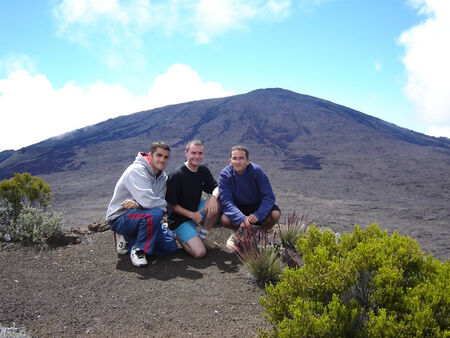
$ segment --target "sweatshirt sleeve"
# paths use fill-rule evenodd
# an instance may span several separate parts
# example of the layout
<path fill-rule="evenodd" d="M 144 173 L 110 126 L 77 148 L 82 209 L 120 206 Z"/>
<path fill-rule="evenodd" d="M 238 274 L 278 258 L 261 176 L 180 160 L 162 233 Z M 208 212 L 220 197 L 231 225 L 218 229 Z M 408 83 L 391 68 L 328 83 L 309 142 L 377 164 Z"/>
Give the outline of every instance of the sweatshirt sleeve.
<path fill-rule="evenodd" d="M 125 181 L 125 186 L 131 194 L 136 202 L 144 209 L 149 209 L 157 207 L 166 210 L 166 206 L 167 204 L 164 199 L 165 189 L 158 189 L 157 184 L 152 183 L 151 177 L 145 171 L 147 170 L 144 168 L 137 168 L 130 171 Z"/>
<path fill-rule="evenodd" d="M 275 203 L 275 197 L 269 180 L 265 172 L 260 167 L 256 174 L 256 179 L 259 192 L 261 196 L 261 203 L 258 209 L 254 214 L 258 219 L 259 221 L 263 221 L 269 214 L 272 208 Z"/>
<path fill-rule="evenodd" d="M 226 167 L 221 171 L 218 184 L 219 188 L 219 196 L 221 207 L 223 212 L 235 225 L 239 226 L 244 220 L 245 216 L 237 207 L 233 199 L 232 190 L 232 179 L 231 172 Z"/>

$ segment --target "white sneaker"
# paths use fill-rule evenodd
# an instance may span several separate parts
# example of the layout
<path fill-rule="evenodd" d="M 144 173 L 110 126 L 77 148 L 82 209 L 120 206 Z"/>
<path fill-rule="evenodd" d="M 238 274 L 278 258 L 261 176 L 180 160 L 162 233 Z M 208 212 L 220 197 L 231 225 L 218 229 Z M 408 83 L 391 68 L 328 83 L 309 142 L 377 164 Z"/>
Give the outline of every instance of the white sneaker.
<path fill-rule="evenodd" d="M 199 237 L 202 239 L 205 239 L 207 234 L 208 234 L 209 231 L 205 229 L 200 229 L 199 233 Z"/>
<path fill-rule="evenodd" d="M 127 246 L 128 242 L 125 238 L 123 234 L 115 233 L 114 232 L 114 236 L 116 244 L 116 249 L 119 255 L 124 255 L 128 253 L 128 248 Z"/>
<path fill-rule="evenodd" d="M 147 263 L 145 252 L 139 248 L 133 247 L 130 254 L 130 257 L 133 265 L 139 267 L 144 267 L 148 265 L 148 261 Z"/>
<path fill-rule="evenodd" d="M 238 241 L 235 233 L 232 233 L 228 239 L 226 243 L 226 248 L 229 250 L 234 252 L 238 247 Z"/>

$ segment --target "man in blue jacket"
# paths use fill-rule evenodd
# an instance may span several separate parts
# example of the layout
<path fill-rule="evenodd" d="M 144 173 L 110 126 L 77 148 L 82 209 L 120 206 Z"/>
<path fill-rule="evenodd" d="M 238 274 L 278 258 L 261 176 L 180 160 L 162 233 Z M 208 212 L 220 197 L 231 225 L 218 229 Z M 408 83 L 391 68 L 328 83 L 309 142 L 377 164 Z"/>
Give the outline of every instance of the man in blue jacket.
<path fill-rule="evenodd" d="M 280 209 L 275 203 L 275 197 L 271 185 L 267 176 L 263 169 L 258 165 L 250 162 L 248 149 L 244 146 L 240 145 L 233 147 L 231 151 L 230 164 L 221 171 L 218 184 L 221 208 L 223 213 L 221 217 L 221 221 L 224 226 L 236 230 L 227 241 L 227 248 L 231 250 L 235 249 L 237 244 L 236 240 L 243 228 L 250 228 L 257 226 L 261 231 L 266 231 L 273 227 L 278 222 L 280 215 Z"/>
<path fill-rule="evenodd" d="M 148 264 L 145 254 L 154 255 L 168 255 L 177 251 L 177 245 L 172 233 L 161 224 L 161 219 L 168 206 L 165 199 L 167 176 L 164 171 L 170 155 L 170 148 L 165 142 L 153 142 L 149 154 L 139 152 L 134 161 L 124 172 L 117 183 L 107 211 L 106 217 L 117 239 L 117 250 L 119 254 L 125 254 L 129 252 L 132 264 L 142 268 Z"/>

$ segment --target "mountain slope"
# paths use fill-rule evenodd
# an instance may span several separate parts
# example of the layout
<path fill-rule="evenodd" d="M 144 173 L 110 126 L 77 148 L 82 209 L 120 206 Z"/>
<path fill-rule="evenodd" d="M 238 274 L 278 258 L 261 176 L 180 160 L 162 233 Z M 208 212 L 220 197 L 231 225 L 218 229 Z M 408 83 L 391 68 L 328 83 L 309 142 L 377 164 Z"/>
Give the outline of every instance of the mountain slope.
<path fill-rule="evenodd" d="M 216 176 L 228 162 L 229 149 L 240 142 L 249 147 L 251 159 L 265 168 L 269 175 L 284 215 L 290 210 L 309 212 L 315 222 L 332 227 L 339 231 L 350 229 L 355 222 L 364 225 L 375 220 L 384 228 L 399 229 L 416 237 L 433 238 L 443 242 L 437 250 L 448 255 L 450 213 L 447 205 L 450 198 L 450 139 L 434 138 L 408 130 L 331 102 L 281 89 L 261 89 L 246 94 L 174 105 L 112 119 L 14 152 L 0 162 L 0 177 L 10 177 L 14 171 L 28 171 L 45 179 L 51 184 L 55 195 L 54 206 L 64 208 L 71 223 L 77 224 L 102 218 L 118 177 L 139 151 L 147 151 L 151 140 L 165 140 L 172 148 L 168 171 L 183 162 L 183 147 L 189 139 L 198 138 L 206 143 L 206 161 Z M 430 244 L 428 249 L 436 251 L 435 245 Z"/>

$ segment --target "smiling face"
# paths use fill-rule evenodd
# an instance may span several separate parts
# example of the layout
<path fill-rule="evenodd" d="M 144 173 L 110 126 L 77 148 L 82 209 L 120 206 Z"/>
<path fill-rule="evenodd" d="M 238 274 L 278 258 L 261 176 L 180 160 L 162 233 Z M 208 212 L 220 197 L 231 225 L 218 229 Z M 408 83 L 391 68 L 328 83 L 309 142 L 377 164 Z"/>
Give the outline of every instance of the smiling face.
<path fill-rule="evenodd" d="M 249 158 L 247 158 L 246 153 L 244 150 L 240 150 L 236 149 L 231 152 L 231 154 L 230 163 L 236 172 L 239 175 L 243 173 L 249 164 L 250 162 Z"/>
<path fill-rule="evenodd" d="M 154 152 L 149 154 L 149 163 L 151 166 L 155 175 L 159 175 L 165 168 L 168 162 L 169 157 L 170 155 L 170 151 L 158 147 Z"/>
<path fill-rule="evenodd" d="M 204 146 L 191 143 L 188 148 L 185 152 L 185 154 L 187 161 L 186 160 L 188 167 L 192 170 L 197 170 L 198 167 L 203 160 L 204 158 Z"/>

